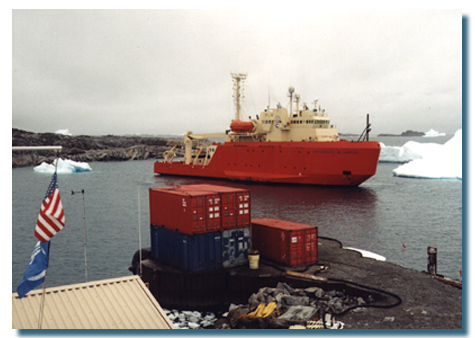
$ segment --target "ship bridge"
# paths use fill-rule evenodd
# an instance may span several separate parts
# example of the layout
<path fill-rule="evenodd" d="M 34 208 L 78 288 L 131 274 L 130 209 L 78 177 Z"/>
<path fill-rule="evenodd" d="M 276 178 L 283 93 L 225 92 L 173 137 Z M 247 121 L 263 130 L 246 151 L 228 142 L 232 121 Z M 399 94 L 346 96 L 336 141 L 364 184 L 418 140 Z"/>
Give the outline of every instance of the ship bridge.
<path fill-rule="evenodd" d="M 240 131 L 234 131 L 232 127 L 228 136 L 227 141 L 235 142 L 252 141 L 270 141 L 274 142 L 301 141 L 338 141 L 339 139 L 337 130 L 335 126 L 330 124 L 330 120 L 324 110 L 317 106 L 317 100 L 314 101 L 315 105 L 314 109 L 309 109 L 305 103 L 300 110 L 299 103 L 299 95 L 295 95 L 296 103 L 295 110 L 292 109 L 292 102 L 293 87 L 289 88 L 290 104 L 290 109 L 282 108 L 279 103 L 276 108 L 268 108 L 261 112 L 259 116 L 247 123 L 252 123 L 252 130 Z"/>

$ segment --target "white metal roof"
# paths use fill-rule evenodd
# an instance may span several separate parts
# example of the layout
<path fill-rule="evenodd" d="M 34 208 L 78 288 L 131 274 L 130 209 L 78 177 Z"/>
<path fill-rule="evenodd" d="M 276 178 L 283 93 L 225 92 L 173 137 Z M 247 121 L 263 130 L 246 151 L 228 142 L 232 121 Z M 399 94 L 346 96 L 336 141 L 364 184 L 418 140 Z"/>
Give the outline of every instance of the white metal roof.
<path fill-rule="evenodd" d="M 173 324 L 168 318 L 159 304 L 138 275 L 123 277 L 78 284 L 47 288 L 46 291 L 42 329 L 174 329 Z M 12 293 L 12 329 L 38 329 L 39 312 L 43 289 L 37 289 L 29 292 L 24 298 L 20 299 L 17 293 Z"/>

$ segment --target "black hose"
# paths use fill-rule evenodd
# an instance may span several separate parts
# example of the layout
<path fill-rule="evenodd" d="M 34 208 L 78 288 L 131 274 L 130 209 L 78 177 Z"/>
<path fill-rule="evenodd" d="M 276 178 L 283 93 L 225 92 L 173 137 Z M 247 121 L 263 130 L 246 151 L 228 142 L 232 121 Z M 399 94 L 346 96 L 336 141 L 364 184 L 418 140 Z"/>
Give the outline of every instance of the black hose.
<path fill-rule="evenodd" d="M 402 299 L 397 295 L 393 293 L 387 291 L 357 283 L 340 279 L 328 278 L 328 281 L 337 282 L 343 283 L 371 290 L 380 293 L 387 295 L 396 299 L 396 303 L 394 304 L 367 304 L 357 305 L 353 307 L 350 307 L 339 313 L 336 314 L 342 314 L 351 309 L 359 307 L 364 307 L 387 308 L 391 308 L 399 305 L 402 303 Z"/>
<path fill-rule="evenodd" d="M 342 284 L 355 286 L 359 288 L 367 289 L 368 290 L 377 292 L 396 299 L 396 302 L 393 304 L 363 304 L 359 305 L 351 306 L 342 311 L 338 313 L 331 311 L 336 315 L 341 315 L 352 309 L 360 307 L 386 308 L 391 308 L 399 305 L 402 303 L 402 299 L 397 295 L 393 293 L 387 291 L 357 283 L 345 280 L 332 278 L 327 278 L 328 282 L 342 283 Z M 268 261 L 262 261 L 263 265 L 267 265 L 282 271 L 285 272 L 288 270 L 278 265 Z M 340 241 L 334 240 L 338 242 Z"/>

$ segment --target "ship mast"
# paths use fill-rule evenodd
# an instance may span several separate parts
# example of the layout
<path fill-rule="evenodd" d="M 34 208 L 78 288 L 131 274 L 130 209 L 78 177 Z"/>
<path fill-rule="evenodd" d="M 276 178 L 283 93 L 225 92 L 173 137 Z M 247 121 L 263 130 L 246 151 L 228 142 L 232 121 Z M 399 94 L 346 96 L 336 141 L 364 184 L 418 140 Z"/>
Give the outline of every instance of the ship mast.
<path fill-rule="evenodd" d="M 299 102 L 300 96 L 299 94 L 295 94 L 296 106 L 296 112 L 300 117 L 301 115 L 301 113 L 299 111 Z"/>
<path fill-rule="evenodd" d="M 240 120 L 241 105 L 241 101 L 244 97 L 242 93 L 243 89 L 241 86 L 241 81 L 244 82 L 247 76 L 247 74 L 239 73 L 231 73 L 233 80 L 234 85 L 233 90 L 234 88 L 235 92 L 233 96 L 235 100 L 236 110 L 235 120 Z"/>
<path fill-rule="evenodd" d="M 291 117 L 293 113 L 292 112 L 292 106 L 293 94 L 295 90 L 293 87 L 289 87 L 288 92 L 288 97 L 290 97 L 290 109 L 289 116 Z"/>

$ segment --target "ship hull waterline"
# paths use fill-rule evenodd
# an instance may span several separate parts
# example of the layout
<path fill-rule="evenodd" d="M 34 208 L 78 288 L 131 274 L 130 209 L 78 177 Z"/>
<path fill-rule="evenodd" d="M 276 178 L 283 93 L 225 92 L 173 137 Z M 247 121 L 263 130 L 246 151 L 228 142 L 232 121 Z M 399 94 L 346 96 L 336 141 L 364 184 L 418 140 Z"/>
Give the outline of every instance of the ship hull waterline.
<path fill-rule="evenodd" d="M 333 142 L 227 142 L 218 146 L 209 163 L 205 165 L 198 163 L 185 164 L 181 161 L 165 162 L 154 162 L 154 173 L 162 175 L 185 176 L 271 183 L 313 185 L 346 186 L 358 186 L 375 174 L 381 148 L 379 142 L 373 141 L 354 142 L 341 140 Z"/>

